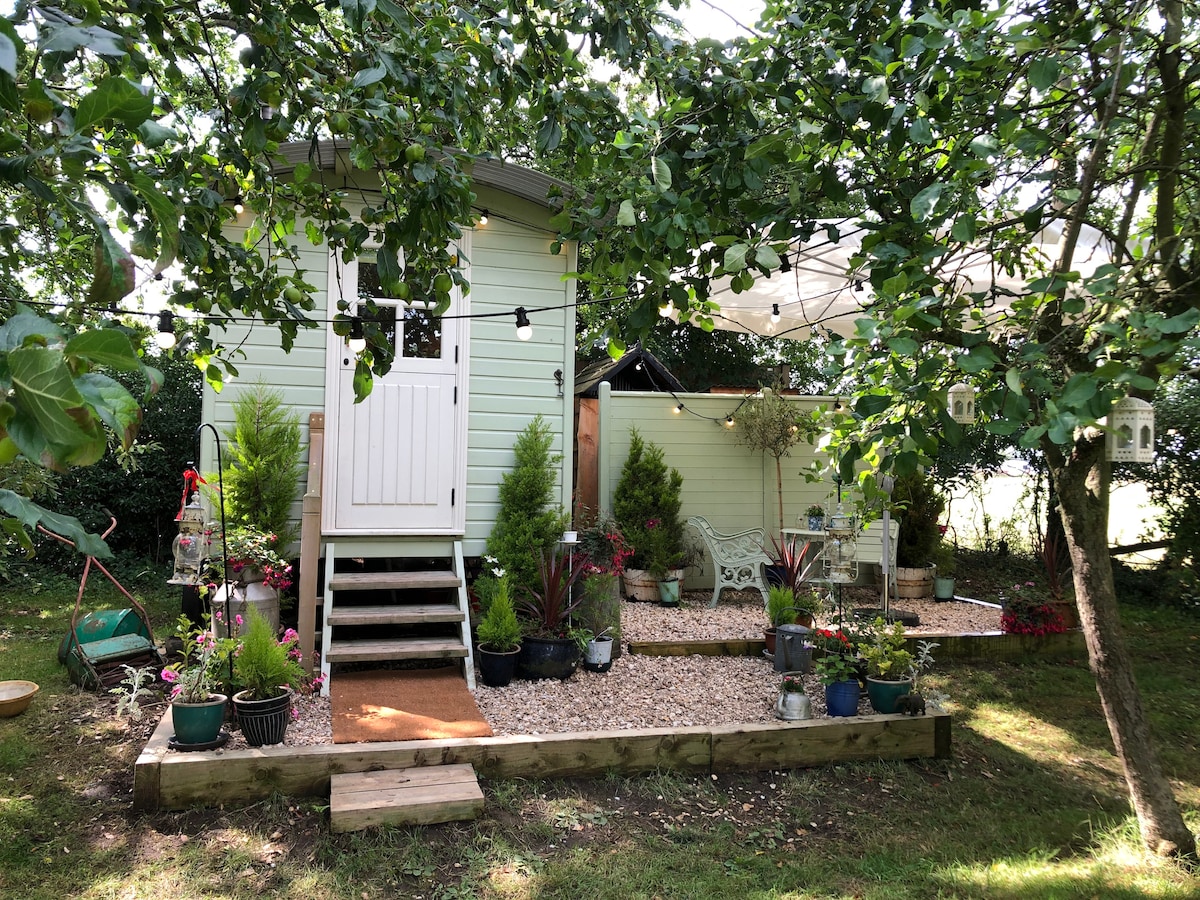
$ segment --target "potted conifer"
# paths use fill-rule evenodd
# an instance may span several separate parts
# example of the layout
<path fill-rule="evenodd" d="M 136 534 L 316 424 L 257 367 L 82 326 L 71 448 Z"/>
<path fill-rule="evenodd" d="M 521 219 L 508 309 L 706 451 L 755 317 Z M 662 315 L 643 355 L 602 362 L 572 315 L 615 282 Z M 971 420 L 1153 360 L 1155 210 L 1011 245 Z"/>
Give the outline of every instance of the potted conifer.
<path fill-rule="evenodd" d="M 632 429 L 629 451 L 614 493 L 613 514 L 633 554 L 626 564 L 623 580 L 626 596 L 632 599 L 652 602 L 659 599 L 658 582 L 664 578 L 682 579 L 689 553 L 684 534 L 684 522 L 680 515 L 683 478 L 678 471 L 667 466 L 662 448 L 643 440 L 636 429 Z M 658 572 L 650 572 L 652 565 Z"/>

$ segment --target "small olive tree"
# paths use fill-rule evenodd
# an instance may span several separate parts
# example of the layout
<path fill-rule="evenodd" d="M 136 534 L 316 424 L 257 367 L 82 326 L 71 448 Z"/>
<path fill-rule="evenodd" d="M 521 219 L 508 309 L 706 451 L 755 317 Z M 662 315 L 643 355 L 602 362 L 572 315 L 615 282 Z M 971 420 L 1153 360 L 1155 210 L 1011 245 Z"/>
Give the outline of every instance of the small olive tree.
<path fill-rule="evenodd" d="M 781 533 L 784 525 L 783 485 L 781 459 L 789 454 L 791 447 L 807 436 L 807 430 L 803 428 L 795 407 L 784 398 L 777 388 L 763 388 L 761 395 L 746 402 L 736 415 L 735 428 L 738 441 L 753 450 L 768 454 L 774 459 L 777 490 L 779 526 Z"/>

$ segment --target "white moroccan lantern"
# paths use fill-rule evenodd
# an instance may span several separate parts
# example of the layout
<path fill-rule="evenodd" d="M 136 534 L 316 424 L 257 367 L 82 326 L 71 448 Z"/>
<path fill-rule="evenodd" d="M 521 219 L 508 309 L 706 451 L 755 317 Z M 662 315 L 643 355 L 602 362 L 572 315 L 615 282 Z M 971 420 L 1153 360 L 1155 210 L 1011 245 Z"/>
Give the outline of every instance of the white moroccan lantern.
<path fill-rule="evenodd" d="M 1147 463 L 1154 460 L 1154 410 L 1150 403 L 1134 397 L 1125 397 L 1114 404 L 1108 417 L 1107 457 L 1110 461 Z"/>
<path fill-rule="evenodd" d="M 975 420 L 975 391 L 973 387 L 965 383 L 960 382 L 950 387 L 947 392 L 948 407 L 953 420 L 961 424 L 972 424 Z"/>

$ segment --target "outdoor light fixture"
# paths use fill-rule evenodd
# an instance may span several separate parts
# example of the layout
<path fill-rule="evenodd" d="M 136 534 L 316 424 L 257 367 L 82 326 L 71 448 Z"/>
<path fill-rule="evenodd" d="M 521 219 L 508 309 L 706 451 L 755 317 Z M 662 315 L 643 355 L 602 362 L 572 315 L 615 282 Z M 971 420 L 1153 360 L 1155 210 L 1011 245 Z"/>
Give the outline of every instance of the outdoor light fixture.
<path fill-rule="evenodd" d="M 240 194 L 233 197 L 233 207 L 235 214 L 240 215 L 244 212 L 244 205 Z"/>
<path fill-rule="evenodd" d="M 1107 419 L 1108 429 L 1106 444 L 1106 456 L 1111 462 L 1152 462 L 1154 458 L 1154 410 L 1151 404 L 1143 400 L 1127 396 L 1114 404 Z"/>
<path fill-rule="evenodd" d="M 783 274 L 789 273 L 792 269 L 788 254 L 784 253 L 781 259 L 779 270 Z"/>
<path fill-rule="evenodd" d="M 524 307 L 520 307 L 515 310 L 516 324 L 516 333 L 519 340 L 527 341 L 532 337 L 533 331 L 529 318 Z"/>
<path fill-rule="evenodd" d="M 672 409 L 675 414 L 681 414 L 684 408 L 684 403 L 680 402 Z"/>
<path fill-rule="evenodd" d="M 772 304 L 772 312 L 770 318 L 771 323 L 775 324 L 779 323 L 781 316 L 778 302 L 777 303 Z"/>
<path fill-rule="evenodd" d="M 483 209 L 478 221 L 478 225 L 485 226 L 489 223 L 489 212 L 487 208 Z"/>
<path fill-rule="evenodd" d="M 351 318 L 348 345 L 351 352 L 358 354 L 364 351 L 366 347 L 362 321 L 360 317 L 356 316 Z"/>
<path fill-rule="evenodd" d="M 975 391 L 973 387 L 965 383 L 957 383 L 949 388 L 947 394 L 947 403 L 952 419 L 961 424 L 972 424 L 975 420 Z"/>
<path fill-rule="evenodd" d="M 168 310 L 164 310 L 159 315 L 158 329 L 155 338 L 157 345 L 162 349 L 167 350 L 173 348 L 176 344 L 177 340 L 174 328 L 174 316 L 172 312 Z"/>
<path fill-rule="evenodd" d="M 666 303 L 660 306 L 658 310 L 660 317 L 665 318 L 671 318 L 675 312 L 675 308 L 671 299 L 668 299 Z"/>
<path fill-rule="evenodd" d="M 861 292 L 864 290 L 864 286 L 862 280 L 856 278 L 854 285 L 854 292 Z"/>
<path fill-rule="evenodd" d="M 733 427 L 734 423 L 734 419 L 732 415 L 726 417 L 725 422 L 726 427 Z"/>

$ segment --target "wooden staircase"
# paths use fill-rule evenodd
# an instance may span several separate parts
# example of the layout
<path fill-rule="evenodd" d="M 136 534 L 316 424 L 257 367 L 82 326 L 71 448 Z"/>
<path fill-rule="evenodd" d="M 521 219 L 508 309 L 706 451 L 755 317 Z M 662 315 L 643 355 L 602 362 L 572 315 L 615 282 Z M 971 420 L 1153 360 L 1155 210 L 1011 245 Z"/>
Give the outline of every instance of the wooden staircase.
<path fill-rule="evenodd" d="M 459 660 L 469 689 L 475 687 L 468 604 L 461 542 L 456 540 L 380 541 L 363 542 L 351 540 L 325 542 L 325 577 L 322 608 L 321 665 L 326 695 L 338 664 Z"/>
<path fill-rule="evenodd" d="M 463 764 L 331 775 L 330 827 L 333 833 L 354 831 L 378 825 L 421 825 L 476 818 L 484 807 L 484 798 L 472 766 Z"/>

